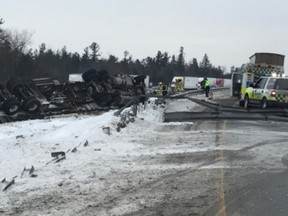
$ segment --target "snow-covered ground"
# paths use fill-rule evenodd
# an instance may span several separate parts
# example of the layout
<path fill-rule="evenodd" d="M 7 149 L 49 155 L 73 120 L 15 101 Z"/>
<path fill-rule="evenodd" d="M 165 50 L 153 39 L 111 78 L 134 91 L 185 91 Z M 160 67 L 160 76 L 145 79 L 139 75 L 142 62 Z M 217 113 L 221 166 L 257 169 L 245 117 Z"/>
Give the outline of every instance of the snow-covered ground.
<path fill-rule="evenodd" d="M 244 148 L 257 141 L 261 136 L 265 139 L 269 139 L 270 134 L 263 137 L 262 131 L 253 131 L 253 124 L 246 134 L 250 141 L 244 142 L 239 138 L 244 134 L 243 130 L 225 128 L 225 124 L 217 124 L 208 130 L 197 129 L 193 122 L 167 123 L 162 123 L 163 111 L 167 112 L 201 110 L 200 106 L 190 101 L 181 99 L 181 100 L 172 101 L 163 106 L 156 106 L 152 100 L 145 108 L 142 106 L 138 107 L 138 114 L 134 121 L 117 133 L 117 126 L 122 118 L 114 116 L 115 110 L 98 115 L 64 115 L 56 118 L 9 123 L 0 125 L 0 181 L 5 178 L 9 181 L 15 178 L 15 184 L 6 190 L 1 192 L 8 182 L 0 183 L 0 214 L 35 215 L 120 215 L 135 211 L 143 207 L 144 199 L 136 202 L 129 202 L 130 197 L 110 204 L 105 201 L 111 199 L 111 193 L 120 192 L 126 188 L 132 188 L 136 185 L 151 181 L 159 175 L 168 174 L 176 169 L 195 168 L 204 161 L 190 158 L 190 154 L 208 152 L 208 157 L 215 157 L 214 153 L 209 151 L 238 150 Z M 86 209 L 103 198 L 107 205 L 112 205 L 109 210 L 100 211 L 96 214 Z M 269 150 L 260 153 L 268 155 L 277 148 L 286 149 L 284 145 L 287 139 L 284 132 L 274 132 L 279 138 L 278 142 L 282 143 L 283 145 L 272 145 Z M 66 159 L 56 163 L 50 153 L 59 151 L 66 152 Z M 201 169 L 207 169 L 223 167 L 228 167 L 232 165 L 220 161 L 219 163 L 202 166 Z M 29 170 L 33 165 L 35 169 L 34 173 L 38 176 L 32 178 L 29 174 Z M 189 162 L 179 162 L 184 155 Z M 155 198 L 152 203 L 156 203 L 160 200 Z M 108 126 L 111 134 L 106 133 Z M 27 171 L 22 172 L 25 166 Z M 236 144 L 226 144 L 235 142 L 236 139 Z M 253 152 L 257 156 L 259 152 Z M 72 152 L 76 147 L 77 151 Z M 243 162 L 243 166 L 247 163 Z"/>
<path fill-rule="evenodd" d="M 0 183 L 1 190 L 15 177 L 15 184 L 10 187 L 7 191 L 0 193 L 0 209 L 12 206 L 28 198 L 29 196 L 13 198 L 13 195 L 21 194 L 34 195 L 41 191 L 41 193 L 51 190 L 59 185 L 68 185 L 77 182 L 85 185 L 88 180 L 95 178 L 100 179 L 105 178 L 116 170 L 128 171 L 134 168 L 132 157 L 154 153 L 135 142 L 130 134 L 137 134 L 144 139 L 151 134 L 156 126 L 162 122 L 163 108 L 158 107 L 152 102 L 145 108 L 139 107 L 139 113 L 134 123 L 123 129 L 117 133 L 117 123 L 121 121 L 121 117 L 114 116 L 115 110 L 99 115 L 71 115 L 42 120 L 34 120 L 4 124 L 0 125 L 1 134 L 0 137 L 0 180 L 4 179 L 8 182 Z M 66 152 L 66 159 L 57 163 L 53 159 L 50 153 L 61 151 Z M 29 169 L 34 166 L 37 177 L 31 178 L 29 174 Z M 110 130 L 110 134 L 107 133 L 107 126 Z M 76 153 L 71 151 L 76 148 Z M 24 167 L 28 170 L 23 172 Z"/>

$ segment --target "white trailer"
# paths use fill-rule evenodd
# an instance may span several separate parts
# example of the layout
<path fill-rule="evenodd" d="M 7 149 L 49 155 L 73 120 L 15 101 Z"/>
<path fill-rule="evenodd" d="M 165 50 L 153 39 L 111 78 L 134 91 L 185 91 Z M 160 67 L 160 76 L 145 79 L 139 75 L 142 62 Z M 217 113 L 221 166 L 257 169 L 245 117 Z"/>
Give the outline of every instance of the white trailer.
<path fill-rule="evenodd" d="M 197 77 L 184 77 L 184 87 L 185 91 L 187 88 L 187 90 L 192 89 L 197 89 L 198 87 L 199 82 L 199 78 Z"/>
<path fill-rule="evenodd" d="M 69 74 L 68 81 L 72 83 L 77 82 L 83 82 L 82 74 L 80 73 L 75 73 L 73 74 Z"/>

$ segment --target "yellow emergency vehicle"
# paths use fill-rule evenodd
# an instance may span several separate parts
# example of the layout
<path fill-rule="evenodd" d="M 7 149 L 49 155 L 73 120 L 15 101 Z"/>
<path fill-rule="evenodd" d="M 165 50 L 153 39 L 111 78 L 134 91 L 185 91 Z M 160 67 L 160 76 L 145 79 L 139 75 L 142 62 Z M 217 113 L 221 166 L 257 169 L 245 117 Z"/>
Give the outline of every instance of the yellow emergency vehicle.
<path fill-rule="evenodd" d="M 246 109 L 251 105 L 260 105 L 260 107 L 264 109 L 268 107 L 268 106 L 277 105 L 277 106 L 282 105 L 287 105 L 288 103 L 288 80 L 287 78 L 277 77 L 261 77 L 253 86 L 253 84 L 245 90 L 244 102 L 244 106 Z"/>
<path fill-rule="evenodd" d="M 240 106 L 247 108 L 251 105 L 258 104 L 256 105 L 261 105 L 262 108 L 266 108 L 268 104 L 269 105 L 275 102 L 276 98 L 276 93 L 278 94 L 277 99 L 280 97 L 280 93 L 287 94 L 279 91 L 281 90 L 273 88 L 280 82 L 286 82 L 286 79 L 281 79 L 284 75 L 284 60 L 285 56 L 283 55 L 272 53 L 256 53 L 250 57 L 250 62 L 246 64 L 241 66 L 240 70 L 232 74 L 232 95 L 237 95 L 238 97 Z M 274 89 L 275 97 L 271 93 Z M 284 88 L 280 91 L 286 91 Z"/>

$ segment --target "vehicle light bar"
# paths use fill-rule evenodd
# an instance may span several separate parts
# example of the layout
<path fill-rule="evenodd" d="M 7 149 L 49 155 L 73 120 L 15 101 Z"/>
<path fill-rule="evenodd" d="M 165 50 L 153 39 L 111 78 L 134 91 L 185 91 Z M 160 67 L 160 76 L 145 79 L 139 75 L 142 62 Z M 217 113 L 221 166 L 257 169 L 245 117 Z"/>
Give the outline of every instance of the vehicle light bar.
<path fill-rule="evenodd" d="M 274 97 L 276 96 L 276 92 L 274 90 L 271 92 L 271 96 Z"/>

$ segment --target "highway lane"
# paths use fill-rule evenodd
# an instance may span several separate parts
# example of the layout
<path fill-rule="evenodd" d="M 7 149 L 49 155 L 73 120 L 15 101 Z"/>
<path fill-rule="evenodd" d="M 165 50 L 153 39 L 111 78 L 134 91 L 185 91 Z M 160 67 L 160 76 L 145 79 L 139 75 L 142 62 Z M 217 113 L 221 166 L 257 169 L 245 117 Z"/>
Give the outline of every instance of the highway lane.
<path fill-rule="evenodd" d="M 163 125 L 157 131 L 161 133 L 172 132 L 178 137 L 178 144 L 173 140 L 165 145 L 168 149 L 176 145 L 180 148 L 191 146 L 191 151 L 187 149 L 186 153 L 178 153 L 162 154 L 144 159 L 150 161 L 148 165 L 155 164 L 163 166 L 173 165 L 175 170 L 171 173 L 159 177 L 151 184 L 144 186 L 146 193 L 142 190 L 135 189 L 135 194 L 145 200 L 145 208 L 124 215 L 204 215 L 208 216 L 217 215 L 225 216 L 230 214 L 235 216 L 242 215 L 287 215 L 288 209 L 287 203 L 288 193 L 287 181 L 288 175 L 286 168 L 281 162 L 281 157 L 288 152 L 288 144 L 287 123 L 252 121 L 198 121 L 193 124 L 181 125 Z M 159 148 L 166 138 L 159 138 L 158 143 L 151 144 L 150 148 Z M 147 196 L 153 197 L 154 202 L 150 202 Z M 154 197 L 158 197 L 157 202 Z"/>

